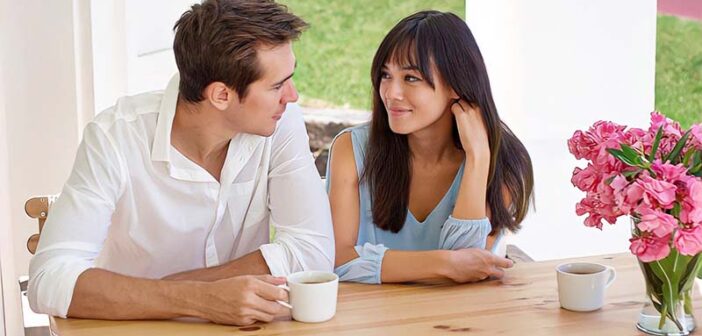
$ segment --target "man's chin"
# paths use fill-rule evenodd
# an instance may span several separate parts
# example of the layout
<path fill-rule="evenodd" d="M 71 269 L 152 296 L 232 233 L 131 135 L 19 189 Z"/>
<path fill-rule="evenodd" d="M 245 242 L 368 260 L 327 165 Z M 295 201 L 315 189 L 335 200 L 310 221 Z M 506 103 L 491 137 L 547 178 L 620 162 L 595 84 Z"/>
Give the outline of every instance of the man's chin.
<path fill-rule="evenodd" d="M 266 129 L 260 129 L 258 130 L 253 134 L 258 135 L 264 137 L 269 137 L 273 135 L 276 129 L 276 125 L 273 125 L 273 127 Z"/>

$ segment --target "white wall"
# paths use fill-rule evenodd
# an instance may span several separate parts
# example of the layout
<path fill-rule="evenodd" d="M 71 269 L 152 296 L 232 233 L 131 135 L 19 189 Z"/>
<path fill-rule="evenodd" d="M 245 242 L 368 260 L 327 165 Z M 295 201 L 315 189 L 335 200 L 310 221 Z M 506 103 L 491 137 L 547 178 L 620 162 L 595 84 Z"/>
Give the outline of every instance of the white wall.
<path fill-rule="evenodd" d="M 8 128 L 6 114 L 4 91 L 4 80 L 7 75 L 3 72 L 4 58 L 4 53 L 0 52 L 0 299 L 0 327 L 0 336 L 4 336 L 6 332 L 10 335 L 18 335 L 22 332 L 19 307 L 20 303 L 18 292 L 19 288 L 16 283 L 13 245 L 11 240 L 14 236 L 11 224 L 11 207 L 9 185 L 9 174 L 8 138 L 7 134 Z M 5 22 L 7 10 L 7 2 L 3 0 L 0 4 L 0 32 L 6 31 Z M 0 46 L 8 45 L 5 34 L 0 33 Z"/>
<path fill-rule="evenodd" d="M 97 107 L 103 109 L 110 106 L 122 95 L 163 88 L 175 69 L 171 51 L 158 51 L 172 43 L 171 26 L 192 1 L 170 1 L 160 0 L 142 4 L 134 0 L 25 0 L 19 5 L 16 1 L 0 0 L 0 262 L 2 280 L 4 317 L 8 335 L 20 335 L 22 331 L 18 276 L 26 274 L 30 257 L 25 245 L 27 238 L 38 230 L 36 221 L 28 218 L 23 209 L 24 202 L 31 196 L 58 193 L 69 174 L 83 127 L 93 116 Z"/>
<path fill-rule="evenodd" d="M 117 96 L 126 92 L 127 64 L 124 5 L 124 0 L 91 0 L 91 15 L 92 39 L 94 86 L 94 111 L 99 112 L 113 105 Z"/>
<path fill-rule="evenodd" d="M 172 75 L 177 71 L 172 49 L 173 37 L 173 26 L 182 13 L 197 1 L 193 0 L 152 0 L 148 1 L 132 0 L 91 0 L 93 21 L 92 26 L 92 36 L 95 67 L 94 77 L 95 89 L 95 111 L 99 112 L 113 105 L 118 97 L 163 89 Z"/>
<path fill-rule="evenodd" d="M 585 129 L 597 120 L 603 119 L 638 127 L 647 127 L 648 113 L 654 109 L 656 0 L 590 0 L 586 1 L 540 0 L 468 0 L 466 6 L 467 21 L 477 40 L 487 64 L 498 109 L 502 117 L 524 142 L 530 152 L 534 164 L 537 208 L 523 223 L 524 229 L 510 240 L 537 260 L 627 251 L 628 247 L 629 225 L 625 219 L 614 226 L 605 226 L 603 232 L 583 226 L 584 218 L 575 216 L 575 205 L 584 195 L 569 183 L 575 165 L 584 166 L 568 153 L 566 141 L 576 129 Z"/>
<path fill-rule="evenodd" d="M 87 119 L 93 115 L 91 56 L 89 26 L 89 0 L 25 0 L 20 3 L 9 0 L 0 0 L 0 58 L 3 72 L 0 78 L 0 97 L 4 98 L 0 115 L 0 215 L 0 250 L 2 257 L 6 320 L 9 335 L 21 335 L 17 276 L 26 274 L 30 256 L 25 247 L 26 239 L 38 230 L 37 223 L 26 216 L 23 209 L 24 202 L 31 196 L 59 192 L 71 168 L 81 131 Z"/>
<path fill-rule="evenodd" d="M 161 0 L 144 3 L 133 0 L 25 0 L 20 4 L 10 0 L 0 0 L 0 147 L 0 266 L 3 284 L 3 307 L 8 336 L 22 334 L 19 292 L 17 277 L 26 273 L 31 256 L 25 248 L 26 239 L 38 229 L 36 221 L 28 218 L 23 209 L 24 202 L 31 196 L 58 193 L 70 172 L 82 129 L 97 111 L 110 107 L 119 96 L 163 88 L 176 69 L 171 50 L 161 51 L 172 44 L 171 28 L 179 16 L 193 1 L 171 1 Z"/>
<path fill-rule="evenodd" d="M 12 237 L 12 233 L 10 225 L 9 191 L 6 187 L 9 183 L 7 168 L 8 168 L 7 141 L 7 132 L 3 92 L 2 86 L 4 85 L 0 79 L 0 237 Z M 6 327 L 5 322 L 5 306 L 17 306 L 19 300 L 10 298 L 9 288 L 11 287 L 9 283 L 10 279 L 3 276 L 5 274 L 9 274 L 14 273 L 14 267 L 12 245 L 0 241 L 0 336 L 4 336 Z M 2 68 L 2 58 L 0 58 L 0 78 L 4 78 Z M 15 323 L 11 328 L 16 332 L 19 325 Z M 0 13 L 3 12 L 4 3 L 0 3 Z M 0 40 L 0 45 L 4 45 L 2 40 Z M 0 29 L 4 28 L 0 23 Z M 16 313 L 17 309 L 12 311 Z M 8 288 L 7 294 L 5 289 Z M 0 16 L 1 23 L 2 17 Z"/>
<path fill-rule="evenodd" d="M 128 76 L 127 94 L 135 94 L 143 92 L 163 89 L 177 69 L 172 49 L 174 35 L 173 26 L 183 13 L 190 8 L 193 3 L 200 2 L 195 0 L 152 0 L 148 1 L 136 0 L 126 0 L 125 12 L 127 20 L 126 28 L 127 32 L 128 68 L 129 78 Z"/>

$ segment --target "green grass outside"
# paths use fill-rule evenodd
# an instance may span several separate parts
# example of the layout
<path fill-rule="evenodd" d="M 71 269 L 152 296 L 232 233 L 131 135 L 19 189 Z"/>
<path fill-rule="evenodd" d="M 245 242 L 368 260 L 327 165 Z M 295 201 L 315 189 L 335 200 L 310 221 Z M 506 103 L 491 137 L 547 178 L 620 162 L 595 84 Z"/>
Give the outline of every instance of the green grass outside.
<path fill-rule="evenodd" d="M 326 105 L 368 110 L 370 105 L 370 66 L 375 50 L 386 33 L 401 19 L 412 13 L 425 9 L 434 9 L 453 12 L 464 18 L 465 8 L 463 0 L 363 0 L 345 1 L 341 0 L 323 1 L 297 0 L 281 0 L 295 13 L 310 23 L 311 27 L 294 46 L 298 61 L 298 67 L 295 79 L 297 87 L 302 96 L 301 103 L 307 105 Z M 657 21 L 657 39 L 655 99 L 656 109 L 678 121 L 686 128 L 692 124 L 702 122 L 702 23 L 661 15 Z"/>
<path fill-rule="evenodd" d="M 339 0 L 321 1 L 299 0 L 279 0 L 288 6 L 292 12 L 306 20 L 311 26 L 294 46 L 298 62 L 295 78 L 296 85 L 301 95 L 301 103 L 316 105 L 317 99 L 335 106 L 369 110 L 371 97 L 370 66 L 375 52 L 385 34 L 401 19 L 420 10 L 429 9 L 453 12 L 465 18 L 465 0 L 355 0 L 349 1 Z"/>
<path fill-rule="evenodd" d="M 656 109 L 671 118 L 680 122 L 685 129 L 692 124 L 702 122 L 702 22 L 685 20 L 674 17 L 660 15 L 657 21 L 657 39 L 655 101 Z"/>

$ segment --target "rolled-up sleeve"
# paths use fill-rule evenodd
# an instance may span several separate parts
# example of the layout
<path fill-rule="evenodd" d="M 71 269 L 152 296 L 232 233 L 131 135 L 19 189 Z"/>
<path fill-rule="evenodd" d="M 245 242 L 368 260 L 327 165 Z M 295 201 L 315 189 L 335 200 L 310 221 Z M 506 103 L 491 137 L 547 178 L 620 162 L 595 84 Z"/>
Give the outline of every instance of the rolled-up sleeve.
<path fill-rule="evenodd" d="M 279 123 L 272 140 L 271 162 L 269 174 L 269 197 L 270 221 L 275 230 L 273 243 L 260 246 L 260 250 L 272 274 L 276 276 L 282 276 L 302 270 L 319 270 L 332 271 L 334 262 L 334 241 L 329 202 L 309 148 L 309 142 L 301 112 L 297 106 L 289 105 L 288 109 Z"/>
<path fill-rule="evenodd" d="M 492 229 L 489 219 L 485 218 L 476 220 L 461 220 L 450 216 L 445 222 L 441 230 L 439 243 L 440 249 L 449 250 L 453 250 L 465 248 L 485 248 L 486 244 L 487 238 Z"/>
<path fill-rule="evenodd" d="M 381 244 L 374 245 L 366 242 L 363 246 L 355 246 L 355 251 L 360 256 L 336 268 L 334 272 L 339 276 L 340 281 L 357 282 L 371 284 L 381 284 L 381 268 L 384 255 L 388 248 Z"/>
<path fill-rule="evenodd" d="M 97 124 L 91 123 L 84 129 L 83 140 L 78 149 L 72 172 L 57 200 L 53 204 L 40 238 L 38 249 L 29 266 L 29 276 L 28 297 L 31 308 L 36 312 L 62 317 L 66 317 L 72 298 L 77 277 L 86 270 L 94 266 L 95 259 L 101 251 L 115 206 L 116 202 L 124 187 L 124 168 L 113 144 L 105 132 Z"/>

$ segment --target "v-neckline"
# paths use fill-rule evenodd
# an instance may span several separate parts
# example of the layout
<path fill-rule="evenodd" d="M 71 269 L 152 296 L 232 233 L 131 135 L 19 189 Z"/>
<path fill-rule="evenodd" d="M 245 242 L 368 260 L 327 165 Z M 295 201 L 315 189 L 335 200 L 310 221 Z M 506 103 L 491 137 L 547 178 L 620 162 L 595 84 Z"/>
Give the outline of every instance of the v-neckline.
<path fill-rule="evenodd" d="M 450 196 L 451 192 L 454 188 L 458 180 L 459 175 L 461 175 L 464 168 L 465 162 L 464 160 L 459 167 L 449 188 L 441 199 L 429 213 L 421 223 L 414 215 L 408 205 L 407 212 L 409 217 L 415 222 L 421 225 L 427 222 L 429 219 L 436 211 L 446 200 Z"/>

